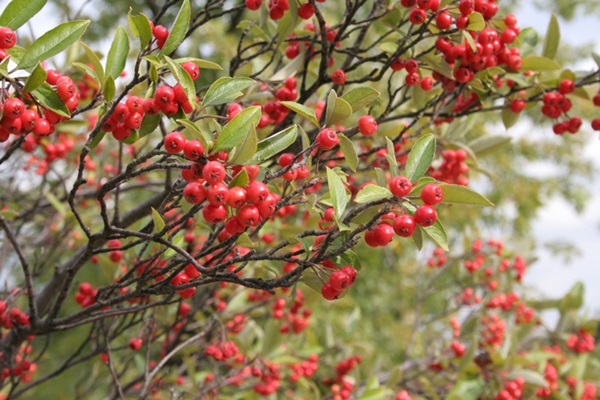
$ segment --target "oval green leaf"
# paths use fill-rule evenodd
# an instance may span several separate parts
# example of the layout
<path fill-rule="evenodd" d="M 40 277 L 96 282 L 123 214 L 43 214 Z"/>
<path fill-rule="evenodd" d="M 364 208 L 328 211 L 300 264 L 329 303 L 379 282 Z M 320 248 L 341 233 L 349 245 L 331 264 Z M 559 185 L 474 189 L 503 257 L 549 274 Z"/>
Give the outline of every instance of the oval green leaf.
<path fill-rule="evenodd" d="M 247 164 L 252 164 L 261 163 L 284 150 L 296 141 L 298 131 L 296 125 L 293 125 L 281 131 L 272 136 L 265 138 L 258 143 L 257 150 L 253 157 L 245 163 Z"/>
<path fill-rule="evenodd" d="M 146 48 L 152 38 L 152 29 L 149 21 L 147 17 L 142 13 L 136 16 L 132 15 L 132 10 L 130 9 L 128 16 L 128 20 L 130 28 L 134 36 L 140 38 L 140 47 L 142 50 Z"/>
<path fill-rule="evenodd" d="M 78 20 L 64 23 L 63 23 L 49 31 L 33 42 L 18 64 L 18 69 L 27 69 L 33 67 L 38 63 L 60 53 L 76 41 L 82 36 L 90 22 L 89 20 Z"/>
<path fill-rule="evenodd" d="M 169 54 L 173 53 L 185 38 L 190 23 L 191 9 L 189 0 L 184 0 L 173 25 L 169 31 L 169 35 L 161 51 L 161 54 Z"/>
<path fill-rule="evenodd" d="M 529 70 L 537 72 L 557 70 L 561 69 L 560 64 L 548 58 L 539 56 L 528 56 L 522 59 L 523 63 L 521 69 L 523 71 L 527 71 Z"/>
<path fill-rule="evenodd" d="M 367 86 L 363 86 L 359 87 L 356 87 L 344 94 L 341 98 L 347 102 L 351 107 L 353 112 L 357 111 L 364 107 L 368 106 L 378 98 L 380 94 L 377 90 Z"/>
<path fill-rule="evenodd" d="M 169 57 L 165 56 L 165 60 L 170 70 L 175 78 L 183 89 L 190 104 L 194 107 L 197 105 L 196 100 L 196 94 L 194 82 L 188 72 L 184 70 L 181 66 Z"/>
<path fill-rule="evenodd" d="M 252 106 L 243 110 L 238 114 L 228 123 L 225 126 L 219 135 L 212 151 L 214 153 L 224 150 L 228 150 L 241 144 L 245 139 L 247 135 L 251 134 L 252 128 L 256 128 L 259 122 L 261 114 L 261 108 L 258 106 Z"/>
<path fill-rule="evenodd" d="M 465 186 L 445 183 L 439 183 L 439 185 L 442 189 L 444 194 L 443 199 L 443 203 L 450 204 L 461 204 L 483 206 L 494 206 L 494 204 L 484 196 Z"/>
<path fill-rule="evenodd" d="M 222 77 L 213 83 L 208 90 L 203 100 L 202 105 L 204 107 L 211 105 L 216 105 L 223 104 L 238 98 L 244 94 L 241 92 L 254 83 L 254 80 L 246 77 L 230 78 L 232 77 Z"/>
<path fill-rule="evenodd" d="M 24 86 L 23 90 L 23 94 L 27 94 L 41 86 L 45 82 L 47 74 L 45 70 L 38 64 L 33 70 L 29 77 L 27 79 Z"/>
<path fill-rule="evenodd" d="M 345 159 L 348 165 L 353 172 L 357 172 L 356 171 L 359 161 L 358 156 L 356 150 L 352 141 L 342 133 L 338 133 L 338 137 L 340 140 L 340 149 L 342 150 Z"/>
<path fill-rule="evenodd" d="M 47 1 L 48 0 L 12 0 L 6 7 L 0 16 L 0 26 L 4 26 L 16 30 L 31 19 L 35 15 L 43 8 Z"/>
<path fill-rule="evenodd" d="M 374 184 L 368 184 L 361 190 L 357 194 L 354 200 L 357 203 L 362 204 L 390 197 L 392 194 L 390 190 L 384 187 L 379 186 Z"/>
<path fill-rule="evenodd" d="M 560 29 L 558 21 L 556 15 L 552 14 L 548 27 L 544 42 L 544 45 L 542 53 L 543 56 L 549 59 L 554 59 L 557 53 L 558 48 L 560 40 Z"/>
<path fill-rule="evenodd" d="M 113 41 L 107 57 L 106 66 L 105 70 L 107 74 L 111 74 L 114 79 L 118 78 L 125 67 L 127 58 L 129 51 L 129 40 L 126 32 L 124 28 L 118 27 Z"/>
<path fill-rule="evenodd" d="M 406 162 L 405 174 L 411 182 L 415 182 L 426 172 L 434 158 L 436 141 L 434 134 L 428 134 L 421 137 L 413 146 Z"/>
<path fill-rule="evenodd" d="M 287 108 L 306 118 L 310 121 L 316 126 L 319 127 L 319 123 L 313 110 L 301 104 L 295 102 L 289 101 L 283 101 L 279 102 Z"/>
<path fill-rule="evenodd" d="M 85 51 L 88 59 L 92 66 L 101 88 L 104 84 L 105 78 L 104 74 L 104 70 L 102 65 L 98 57 L 95 52 L 90 49 L 87 45 L 81 42 L 81 44 Z"/>
<path fill-rule="evenodd" d="M 340 220 L 342 215 L 344 212 L 348 202 L 348 199 L 345 187 L 340 177 L 331 169 L 327 166 L 327 181 L 329 189 L 330 198 L 334 209 L 336 217 Z"/>
<path fill-rule="evenodd" d="M 62 116 L 69 117 L 70 115 L 69 111 L 62 99 L 58 95 L 51 86 L 44 82 L 40 87 L 32 91 L 33 96 L 45 107 L 49 109 Z"/>

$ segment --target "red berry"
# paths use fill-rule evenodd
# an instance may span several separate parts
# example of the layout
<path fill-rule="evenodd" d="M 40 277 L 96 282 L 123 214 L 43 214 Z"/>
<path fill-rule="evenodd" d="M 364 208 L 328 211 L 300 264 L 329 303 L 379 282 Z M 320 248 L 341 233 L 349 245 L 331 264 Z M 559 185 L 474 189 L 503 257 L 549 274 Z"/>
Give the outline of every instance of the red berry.
<path fill-rule="evenodd" d="M 200 69 L 195 63 L 191 62 L 185 62 L 181 64 L 182 68 L 187 71 L 191 78 L 195 81 L 199 77 L 200 73 Z"/>
<path fill-rule="evenodd" d="M 366 115 L 361 117 L 360 117 L 358 121 L 358 126 L 359 130 L 362 134 L 366 136 L 370 136 L 374 134 L 377 130 L 377 123 L 374 117 L 370 115 Z"/>
<path fill-rule="evenodd" d="M 403 176 L 396 176 L 391 180 L 389 184 L 389 188 L 393 195 L 400 198 L 407 196 L 411 192 L 412 188 L 412 184 L 408 178 Z"/>
<path fill-rule="evenodd" d="M 169 104 L 173 102 L 175 98 L 175 94 L 174 89 L 168 86 L 161 86 L 157 88 L 154 97 L 155 101 L 157 102 L 159 107 L 162 107 Z"/>
<path fill-rule="evenodd" d="M 165 136 L 164 141 L 165 150 L 172 154 L 176 154 L 180 152 L 184 149 L 186 142 L 185 136 L 179 132 L 174 131 Z"/>
<path fill-rule="evenodd" d="M 209 186 L 206 191 L 206 197 L 210 204 L 215 205 L 225 205 L 229 197 L 229 188 L 221 182 L 214 185 Z"/>
<path fill-rule="evenodd" d="M 315 140 L 319 148 L 323 150 L 330 150 L 339 144 L 339 139 L 336 133 L 332 129 L 326 128 L 319 132 Z"/>
<path fill-rule="evenodd" d="M 592 129 L 596 131 L 600 131 L 600 118 L 596 118 L 592 120 L 591 125 Z"/>
<path fill-rule="evenodd" d="M 451 27 L 453 19 L 451 15 L 448 13 L 444 11 L 442 11 L 437 15 L 436 20 L 436 24 L 438 28 L 444 30 L 444 29 L 448 29 Z"/>
<path fill-rule="evenodd" d="M 438 185 L 433 183 L 431 183 L 424 186 L 420 196 L 424 203 L 430 205 L 435 205 L 440 203 L 443 199 L 443 192 L 442 188 Z"/>
<path fill-rule="evenodd" d="M 427 14 L 425 10 L 417 8 L 414 8 L 409 14 L 409 21 L 414 25 L 419 25 L 425 22 L 427 18 Z"/>
<path fill-rule="evenodd" d="M 349 265 L 345 265 L 347 266 L 343 266 L 340 270 L 346 274 L 350 279 L 350 286 L 354 284 L 356 280 L 358 274 L 355 268 Z"/>
<path fill-rule="evenodd" d="M 406 214 L 402 214 L 397 217 L 394 221 L 393 226 L 394 232 L 398 235 L 402 237 L 409 237 L 415 232 L 416 224 L 414 218 L 410 215 Z"/>
<path fill-rule="evenodd" d="M 261 7 L 262 3 L 262 0 L 247 0 L 245 1 L 246 7 L 250 10 L 257 10 Z"/>
<path fill-rule="evenodd" d="M 161 25 L 156 25 L 153 29 L 153 34 L 155 38 L 159 41 L 166 41 L 167 38 L 169 34 L 169 32 L 167 28 Z"/>
<path fill-rule="evenodd" d="M 225 168 L 221 162 L 215 161 L 209 161 L 204 167 L 202 171 L 202 176 L 209 184 L 214 185 L 223 181 L 226 176 L 226 172 Z"/>
<path fill-rule="evenodd" d="M 0 48 L 3 49 L 9 49 L 13 47 L 16 43 L 17 40 L 15 32 L 11 29 L 7 27 L 0 27 Z"/>
<path fill-rule="evenodd" d="M 256 205 L 265 201 L 268 197 L 270 193 L 269 189 L 263 182 L 257 181 L 252 181 L 247 185 L 246 190 L 246 195 L 249 202 Z"/>
<path fill-rule="evenodd" d="M 141 348 L 141 347 L 143 343 L 142 339 L 138 338 L 132 338 L 129 342 L 129 346 L 131 350 L 135 351 Z"/>
<path fill-rule="evenodd" d="M 335 290 L 328 282 L 323 285 L 321 292 L 323 297 L 328 300 L 333 300 L 337 299 L 340 295 L 342 291 Z"/>
<path fill-rule="evenodd" d="M 21 117 L 25 110 L 25 105 L 21 99 L 15 98 L 9 98 L 4 104 L 4 117 L 11 119 L 15 119 Z"/>
<path fill-rule="evenodd" d="M 346 80 L 346 75 L 344 71 L 340 69 L 338 69 L 332 72 L 331 78 L 334 83 L 340 85 L 344 84 Z"/>
<path fill-rule="evenodd" d="M 211 204 L 204 205 L 202 212 L 203 216 L 208 223 L 214 224 L 222 222 L 227 218 L 227 210 L 225 206 L 221 205 L 216 206 Z"/>
<path fill-rule="evenodd" d="M 187 141 L 183 149 L 184 155 L 189 159 L 194 161 L 199 159 L 204 153 L 204 148 L 200 142 L 196 140 L 190 140 L 192 141 Z"/>
<path fill-rule="evenodd" d="M 332 288 L 337 291 L 342 291 L 346 288 L 351 285 L 351 281 L 349 276 L 341 270 L 335 270 L 330 276 L 329 283 Z"/>
<path fill-rule="evenodd" d="M 526 102 L 522 99 L 513 99 L 510 104 L 510 108 L 513 113 L 520 113 L 525 107 L 526 106 Z"/>
<path fill-rule="evenodd" d="M 237 218 L 240 224 L 245 227 L 252 226 L 256 226 L 260 221 L 260 215 L 259 210 L 256 205 L 250 204 L 246 204 L 239 209 L 237 213 Z"/>
<path fill-rule="evenodd" d="M 437 220 L 437 213 L 435 209 L 430 205 L 426 204 L 421 206 L 415 211 L 414 217 L 415 223 L 423 227 L 427 227 L 433 225 Z"/>
<path fill-rule="evenodd" d="M 432 89 L 433 87 L 433 80 L 431 77 L 427 76 L 425 77 L 423 77 L 420 83 L 421 89 L 425 91 L 428 91 Z"/>
<path fill-rule="evenodd" d="M 560 83 L 558 88 L 560 93 L 563 94 L 568 94 L 572 93 L 575 89 L 575 85 L 573 81 L 569 79 L 565 79 L 560 82 Z"/>
<path fill-rule="evenodd" d="M 183 194 L 186 201 L 191 204 L 198 204 L 204 201 L 206 197 L 206 191 L 204 187 L 201 183 L 195 182 L 190 182 L 185 186 Z"/>
<path fill-rule="evenodd" d="M 303 19 L 309 19 L 314 15 L 315 11 L 314 6 L 309 2 L 302 4 L 298 9 L 298 16 Z"/>
<path fill-rule="evenodd" d="M 385 246 L 390 243 L 394 235 L 394 231 L 392 226 L 385 222 L 379 224 L 373 231 L 373 238 L 379 246 Z"/>
<path fill-rule="evenodd" d="M 230 207 L 235 208 L 239 208 L 246 204 L 246 192 L 243 188 L 235 186 L 229 189 L 229 197 L 227 203 Z"/>

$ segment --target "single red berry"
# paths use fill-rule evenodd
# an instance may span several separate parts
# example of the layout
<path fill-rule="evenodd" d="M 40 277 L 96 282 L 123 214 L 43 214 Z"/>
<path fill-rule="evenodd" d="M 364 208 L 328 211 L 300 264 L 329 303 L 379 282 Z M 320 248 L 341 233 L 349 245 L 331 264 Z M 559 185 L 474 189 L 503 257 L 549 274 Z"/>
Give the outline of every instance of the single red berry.
<path fill-rule="evenodd" d="M 246 0 L 245 3 L 247 8 L 254 11 L 260 9 L 260 8 L 262 5 L 262 0 Z"/>
<path fill-rule="evenodd" d="M 526 102 L 522 99 L 513 99 L 510 104 L 510 108 L 513 113 L 520 113 L 525 107 L 526 106 Z"/>
<path fill-rule="evenodd" d="M 404 176 L 396 176 L 391 180 L 389 184 L 389 188 L 393 195 L 400 198 L 407 196 L 411 192 L 412 188 L 412 184 L 408 178 Z"/>
<path fill-rule="evenodd" d="M 221 182 L 225 179 L 226 175 L 226 170 L 222 163 L 215 161 L 209 161 L 204 167 L 202 171 L 202 176 L 209 184 L 214 185 Z"/>
<path fill-rule="evenodd" d="M 186 143 L 186 139 L 184 135 L 177 131 L 174 131 L 165 136 L 164 141 L 165 150 L 172 154 L 176 154 L 180 152 L 184 149 Z"/>
<path fill-rule="evenodd" d="M 236 209 L 242 207 L 246 202 L 247 197 L 245 189 L 237 186 L 229 189 L 229 197 L 226 203 L 231 207 Z"/>
<path fill-rule="evenodd" d="M 247 186 L 245 190 L 247 198 L 249 202 L 256 205 L 260 203 L 265 201 L 268 197 L 270 193 L 269 189 L 268 189 L 267 185 L 262 182 L 258 181 L 251 181 Z"/>
<path fill-rule="evenodd" d="M 181 64 L 182 68 L 187 71 L 190 76 L 194 81 L 197 80 L 200 74 L 200 69 L 195 63 L 191 62 L 185 62 Z"/>
<path fill-rule="evenodd" d="M 15 32 L 11 29 L 7 27 L 0 27 L 0 48 L 3 49 L 9 49 L 13 47 L 16 43 L 17 40 Z"/>
<path fill-rule="evenodd" d="M 160 108 L 161 107 L 167 105 L 173 102 L 175 98 L 175 94 L 174 89 L 169 86 L 161 86 L 157 88 L 155 93 L 154 98 Z"/>
<path fill-rule="evenodd" d="M 370 115 L 363 115 L 365 116 L 361 116 L 358 120 L 358 126 L 359 130 L 362 134 L 366 136 L 370 136 L 374 134 L 377 130 L 377 123 L 374 117 Z"/>
<path fill-rule="evenodd" d="M 600 118 L 596 118 L 592 120 L 591 125 L 592 129 L 596 131 L 600 131 Z"/>
<path fill-rule="evenodd" d="M 153 29 L 153 34 L 156 39 L 165 42 L 169 34 L 169 32 L 167 28 L 161 25 L 156 25 Z"/>
<path fill-rule="evenodd" d="M 346 80 L 346 75 L 344 71 L 340 69 L 338 69 L 332 72 L 331 78 L 334 83 L 340 85 L 344 84 Z"/>
<path fill-rule="evenodd" d="M 314 15 L 315 11 L 314 6 L 309 2 L 302 4 L 298 9 L 298 16 L 301 18 L 306 20 L 311 18 Z"/>
<path fill-rule="evenodd" d="M 319 148 L 323 150 L 330 150 L 339 144 L 339 139 L 336 133 L 331 129 L 327 128 L 320 131 L 315 140 Z"/>
<path fill-rule="evenodd" d="M 423 227 L 427 227 L 433 225 L 437 220 L 437 213 L 435 209 L 430 205 L 426 204 L 417 208 L 414 215 L 414 219 L 417 224 Z"/>
<path fill-rule="evenodd" d="M 443 192 L 442 188 L 438 185 L 434 183 L 431 183 L 424 186 L 420 196 L 424 203 L 430 205 L 435 205 L 440 203 L 443 199 Z"/>
<path fill-rule="evenodd" d="M 190 182 L 185 186 L 183 194 L 186 201 L 191 204 L 199 204 L 205 200 L 206 196 L 206 191 L 203 185 L 197 182 Z"/>
<path fill-rule="evenodd" d="M 453 20 L 452 16 L 448 13 L 444 11 L 441 11 L 436 17 L 436 24 L 438 28 L 444 30 L 444 29 L 448 29 L 451 27 Z"/>
<path fill-rule="evenodd" d="M 408 86 L 415 86 L 419 84 L 420 82 L 420 76 L 416 72 L 414 73 L 410 73 L 406 75 L 405 81 Z"/>
<path fill-rule="evenodd" d="M 416 224 L 414 218 L 410 215 L 406 214 L 402 214 L 397 217 L 394 221 L 393 226 L 394 232 L 398 235 L 402 237 L 409 237 L 415 232 Z"/>
<path fill-rule="evenodd" d="M 216 206 L 211 204 L 208 204 L 203 207 L 202 213 L 204 218 L 208 223 L 215 224 L 225 221 L 227 217 L 227 210 L 225 206 L 221 205 Z"/>
<path fill-rule="evenodd" d="M 199 159 L 204 153 L 204 147 L 199 141 L 195 140 L 189 140 L 185 145 L 183 149 L 184 155 L 189 159 L 194 161 Z"/>
<path fill-rule="evenodd" d="M 62 100 L 66 101 L 71 98 L 76 94 L 76 88 L 72 80 L 68 79 L 58 83 L 56 89 L 57 93 Z"/>
<path fill-rule="evenodd" d="M 187 275 L 189 279 L 194 279 L 200 276 L 201 274 L 192 263 L 188 264 L 184 270 L 185 275 Z M 184 304 L 186 303 L 181 303 Z"/>
<path fill-rule="evenodd" d="M 329 283 L 332 288 L 337 291 L 342 291 L 351 285 L 351 281 L 349 276 L 341 270 L 335 270 L 330 276 Z"/>
<path fill-rule="evenodd" d="M 3 109 L 5 118 L 15 119 L 21 117 L 25 110 L 25 105 L 21 99 L 17 98 L 10 98 L 4 103 L 4 107 Z"/>
<path fill-rule="evenodd" d="M 245 227 L 252 226 L 256 226 L 260 221 L 260 215 L 259 210 L 256 205 L 250 204 L 246 204 L 239 209 L 237 213 L 237 218 L 241 225 Z"/>
<path fill-rule="evenodd" d="M 342 291 L 335 290 L 328 282 L 323 285 L 321 292 L 323 297 L 327 300 L 333 300 L 337 299 L 340 295 Z"/>
<path fill-rule="evenodd" d="M 385 246 L 390 243 L 393 238 L 394 234 L 393 227 L 389 223 L 383 222 L 376 226 L 373 232 L 373 238 L 379 246 Z"/>
<path fill-rule="evenodd" d="M 37 136 L 45 136 L 49 135 L 52 129 L 52 128 L 49 122 L 46 118 L 39 118 L 36 123 L 32 130 L 33 134 Z"/>
<path fill-rule="evenodd" d="M 390 65 L 390 68 L 394 71 L 398 71 L 402 70 L 405 66 L 405 64 L 402 58 L 398 57 L 392 61 Z"/>
<path fill-rule="evenodd" d="M 138 338 L 132 338 L 129 342 L 129 346 L 131 350 L 135 351 L 141 348 L 141 347 L 143 343 L 142 339 Z"/>
<path fill-rule="evenodd" d="M 418 8 L 414 8 L 409 14 L 409 21 L 414 25 L 419 25 L 425 22 L 427 18 L 427 14 L 425 10 Z"/>
<path fill-rule="evenodd" d="M 575 89 L 575 84 L 572 80 L 568 79 L 564 79 L 559 83 L 559 87 L 558 88 L 560 93 L 564 95 L 564 94 L 568 94 L 572 93 Z"/>
<path fill-rule="evenodd" d="M 593 104 L 596 106 L 600 106 L 600 93 L 596 94 L 593 98 Z"/>
<path fill-rule="evenodd" d="M 229 198 L 229 187 L 221 182 L 214 185 L 209 186 L 206 191 L 206 197 L 210 204 L 215 205 L 225 205 Z"/>
<path fill-rule="evenodd" d="M 427 76 L 425 77 L 423 77 L 420 83 L 421 89 L 425 91 L 428 91 L 432 89 L 433 87 L 433 80 L 431 77 Z"/>

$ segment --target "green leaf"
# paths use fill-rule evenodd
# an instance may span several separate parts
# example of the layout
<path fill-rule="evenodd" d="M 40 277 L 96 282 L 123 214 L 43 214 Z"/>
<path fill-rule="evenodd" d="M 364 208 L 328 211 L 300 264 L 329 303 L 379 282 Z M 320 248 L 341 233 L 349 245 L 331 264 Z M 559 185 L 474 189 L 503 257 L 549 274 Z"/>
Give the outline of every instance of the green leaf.
<path fill-rule="evenodd" d="M 389 189 L 373 184 L 366 184 L 356 195 L 354 201 L 357 203 L 362 204 L 386 198 L 393 196 Z"/>
<path fill-rule="evenodd" d="M 193 139 L 200 141 L 207 152 L 212 148 L 213 144 L 212 139 L 206 134 L 200 128 L 197 124 L 189 120 L 185 119 L 179 119 L 175 121 L 182 125 L 193 134 Z"/>
<path fill-rule="evenodd" d="M 252 164 L 261 163 L 284 150 L 295 142 L 298 130 L 296 125 L 293 125 L 281 131 L 272 136 L 265 138 L 258 143 L 258 147 L 256 153 L 246 164 Z"/>
<path fill-rule="evenodd" d="M 155 131 L 159 124 L 160 120 L 160 115 L 153 115 L 145 114 L 140 127 L 139 132 L 139 138 L 142 138 Z"/>
<path fill-rule="evenodd" d="M 361 86 L 352 89 L 343 95 L 342 98 L 344 100 L 351 106 L 352 112 L 356 112 L 362 108 L 367 106 L 376 100 L 381 95 L 378 91 L 370 87 L 366 86 Z"/>
<path fill-rule="evenodd" d="M 530 370 L 522 370 L 517 369 L 510 371 L 506 378 L 509 379 L 515 379 L 518 377 L 522 377 L 525 382 L 533 385 L 541 387 L 546 387 L 547 383 L 544 377 L 540 373 Z"/>
<path fill-rule="evenodd" d="M 261 108 L 258 106 L 253 106 L 245 109 L 235 116 L 231 121 L 227 123 L 218 137 L 212 152 L 215 153 L 224 150 L 229 150 L 243 142 L 247 135 L 251 134 L 251 127 L 256 128 L 259 122 L 261 114 Z"/>
<path fill-rule="evenodd" d="M 542 55 L 549 59 L 554 59 L 557 53 L 558 48 L 560 40 L 560 29 L 558 21 L 556 15 L 553 13 L 551 16 L 546 34 Z"/>
<path fill-rule="evenodd" d="M 45 197 L 48 201 L 59 214 L 64 217 L 67 213 L 67 210 L 65 206 L 52 192 L 45 192 L 44 195 Z"/>
<path fill-rule="evenodd" d="M 23 94 L 27 94 L 41 86 L 45 81 L 47 75 L 45 70 L 38 64 L 33 70 L 30 75 L 27 79 L 24 86 L 23 90 Z"/>
<path fill-rule="evenodd" d="M 90 49 L 84 42 L 80 42 L 86 53 L 88 59 L 91 64 L 99 83 L 99 86 L 102 87 L 105 81 L 105 76 L 103 67 L 98 57 L 95 52 Z"/>
<path fill-rule="evenodd" d="M 79 39 L 85 31 L 91 21 L 75 20 L 77 21 L 66 22 L 61 24 L 49 31 L 33 42 L 21 59 L 17 67 L 20 69 L 27 69 L 32 67 L 40 62 L 48 59 L 64 50 Z"/>
<path fill-rule="evenodd" d="M 399 170 L 395 154 L 394 145 L 392 141 L 387 137 L 386 138 L 386 145 L 387 153 L 385 156 L 388 162 L 390 167 L 389 170 L 391 177 L 393 178 L 399 175 Z"/>
<path fill-rule="evenodd" d="M 168 56 L 164 56 L 166 62 L 170 70 L 175 78 L 183 89 L 190 104 L 194 107 L 197 105 L 196 100 L 196 94 L 194 82 L 188 72 L 184 70 L 181 66 L 169 57 Z"/>
<path fill-rule="evenodd" d="M 140 49 L 143 51 L 150 42 L 152 38 L 152 29 L 148 18 L 142 13 L 133 16 L 131 7 L 128 13 L 128 20 L 130 28 L 134 36 L 140 38 Z"/>
<path fill-rule="evenodd" d="M 232 77 L 222 77 L 215 81 L 208 90 L 203 100 L 202 105 L 204 107 L 211 105 L 216 105 L 223 104 L 238 98 L 243 95 L 242 91 L 254 83 L 254 80 L 246 77 L 230 78 Z"/>
<path fill-rule="evenodd" d="M 319 123 L 313 110 L 301 104 L 295 102 L 287 101 L 282 101 L 279 103 L 283 105 L 287 108 L 308 119 L 316 126 L 319 127 Z"/>
<path fill-rule="evenodd" d="M 448 63 L 442 58 L 429 53 L 421 56 L 420 60 L 425 63 L 429 65 L 433 70 L 441 74 L 450 79 L 454 79 L 452 69 Z"/>
<path fill-rule="evenodd" d="M 248 184 L 249 180 L 249 176 L 246 170 L 247 169 L 241 169 L 241 171 L 237 174 L 234 177 L 231 181 L 229 185 L 229 188 L 236 187 L 244 187 Z"/>
<path fill-rule="evenodd" d="M 192 62 L 196 64 L 199 68 L 204 69 L 208 69 L 223 70 L 223 69 L 219 64 L 209 61 L 197 58 L 191 57 L 181 57 L 183 58 L 178 58 L 173 61 L 177 62 L 178 64 L 182 64 L 186 62 Z"/>
<path fill-rule="evenodd" d="M 12 0 L 5 8 L 0 17 L 0 26 L 8 27 L 13 30 L 16 30 L 27 22 L 43 8 L 47 1 L 48 0 Z"/>
<path fill-rule="evenodd" d="M 121 141 L 124 143 L 127 144 L 133 144 L 139 140 L 139 134 L 137 130 L 130 129 L 130 135 Z"/>
<path fill-rule="evenodd" d="M 584 287 L 583 283 L 578 281 L 574 284 L 566 295 L 560 300 L 559 307 L 560 311 L 564 313 L 569 310 L 575 309 L 575 310 L 579 309 L 583 305 L 584 293 Z"/>
<path fill-rule="evenodd" d="M 289 3 L 289 11 L 285 12 L 282 18 L 277 21 L 278 40 L 280 43 L 288 37 L 294 30 L 297 24 L 298 20 L 297 7 L 298 9 L 298 2 L 293 1 Z"/>
<path fill-rule="evenodd" d="M 252 125 L 250 131 L 246 136 L 243 141 L 238 147 L 234 156 L 229 162 L 233 164 L 241 165 L 250 160 L 256 154 L 258 141 L 255 128 Z"/>
<path fill-rule="evenodd" d="M 467 30 L 472 31 L 480 31 L 484 29 L 485 29 L 486 25 L 485 21 L 481 13 L 477 12 L 473 12 L 468 16 L 469 22 L 469 23 L 467 27 Z"/>
<path fill-rule="evenodd" d="M 353 142 L 347 137 L 343 133 L 338 133 L 338 137 L 340 140 L 340 147 L 344 155 L 346 161 L 348 165 L 353 172 L 357 172 L 356 171 L 359 161 Z"/>
<path fill-rule="evenodd" d="M 113 41 L 107 56 L 106 65 L 106 69 L 105 67 L 106 74 L 110 74 L 114 79 L 118 78 L 125 67 L 127 58 L 129 51 L 129 40 L 126 32 L 124 28 L 118 27 Z"/>
<path fill-rule="evenodd" d="M 439 219 L 431 226 L 422 228 L 429 237 L 441 248 L 445 251 L 449 251 L 448 242 L 448 237 L 444 227 Z"/>
<path fill-rule="evenodd" d="M 113 99 L 116 93 L 116 88 L 115 84 L 114 79 L 112 75 L 108 75 L 105 80 L 105 83 L 102 91 L 104 95 L 105 100 L 109 102 L 111 102 Z"/>
<path fill-rule="evenodd" d="M 52 87 L 46 83 L 44 83 L 39 87 L 31 92 L 37 100 L 45 107 L 49 109 L 62 116 L 69 117 L 70 115 L 69 111 L 62 99 L 58 95 Z"/>
<path fill-rule="evenodd" d="M 190 23 L 191 13 L 191 9 L 189 0 L 184 0 L 182 5 L 172 27 L 169 31 L 169 35 L 160 53 L 168 55 L 174 52 L 184 39 Z"/>
<path fill-rule="evenodd" d="M 422 249 L 423 245 L 423 236 L 422 231 L 420 226 L 417 226 L 411 238 L 413 242 L 419 251 Z"/>
<path fill-rule="evenodd" d="M 91 143 L 90 142 L 90 147 L 92 150 L 95 149 L 102 140 L 106 134 L 106 132 L 102 130 L 100 130 L 93 139 Z"/>
<path fill-rule="evenodd" d="M 162 217 L 158 211 L 152 207 L 151 209 L 152 211 L 152 215 L 154 223 L 155 230 L 156 232 L 160 232 L 164 229 L 165 225 L 165 223 Z"/>
<path fill-rule="evenodd" d="M 522 65 L 521 70 L 526 71 L 530 70 L 537 72 L 557 70 L 561 69 L 560 64 L 548 58 L 544 57 L 531 55 L 526 57 L 522 60 L 523 64 Z"/>
<path fill-rule="evenodd" d="M 327 100 L 326 117 L 326 125 L 329 126 L 345 119 L 353 113 L 352 108 L 348 102 L 338 97 L 334 90 L 331 90 Z"/>
<path fill-rule="evenodd" d="M 450 391 L 445 398 L 445 400 L 475 400 L 479 399 L 485 389 L 486 385 L 481 379 L 469 380 L 464 379 L 457 382 L 456 384 Z"/>
<path fill-rule="evenodd" d="M 502 114 L 501 112 L 502 120 L 502 121 L 506 129 L 508 129 L 515 125 L 515 124 L 519 119 L 521 113 L 517 113 L 513 112 L 510 108 L 507 107 L 502 109 Z"/>
<path fill-rule="evenodd" d="M 434 134 L 428 134 L 421 137 L 413 146 L 410 152 L 406 163 L 405 174 L 411 182 L 415 182 L 426 172 L 434 158 L 436 141 Z"/>
<path fill-rule="evenodd" d="M 507 144 L 512 140 L 511 136 L 505 135 L 492 135 L 480 137 L 470 142 L 468 145 L 476 155 L 478 157 L 479 157 L 485 154 L 490 153 Z"/>
<path fill-rule="evenodd" d="M 439 185 L 443 191 L 443 203 L 452 204 L 462 204 L 482 206 L 491 206 L 495 205 L 484 196 L 465 186 L 445 183 L 439 183 Z"/>
<path fill-rule="evenodd" d="M 345 187 L 340 177 L 331 169 L 327 166 L 327 179 L 329 188 L 329 192 L 333 207 L 334 208 L 336 217 L 340 219 L 345 210 L 346 206 L 348 202 L 348 199 Z"/>

